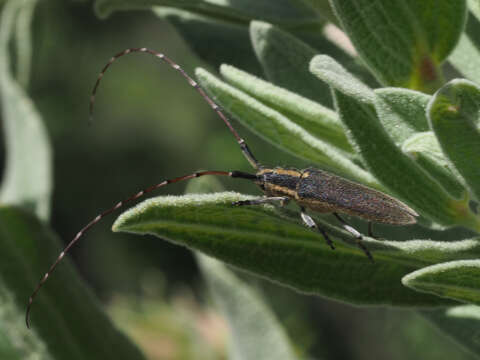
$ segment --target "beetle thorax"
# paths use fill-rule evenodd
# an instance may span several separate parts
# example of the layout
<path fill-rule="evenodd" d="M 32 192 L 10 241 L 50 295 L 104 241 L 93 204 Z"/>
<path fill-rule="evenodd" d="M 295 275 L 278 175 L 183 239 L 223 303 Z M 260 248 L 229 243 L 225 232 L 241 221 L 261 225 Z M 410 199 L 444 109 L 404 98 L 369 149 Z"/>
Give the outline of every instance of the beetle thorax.
<path fill-rule="evenodd" d="M 255 183 L 260 186 L 267 196 L 286 196 L 291 198 L 295 198 L 296 191 L 298 183 L 302 175 L 300 171 L 293 169 L 288 169 L 276 168 L 272 169 L 264 168 L 256 173 L 258 179 Z"/>

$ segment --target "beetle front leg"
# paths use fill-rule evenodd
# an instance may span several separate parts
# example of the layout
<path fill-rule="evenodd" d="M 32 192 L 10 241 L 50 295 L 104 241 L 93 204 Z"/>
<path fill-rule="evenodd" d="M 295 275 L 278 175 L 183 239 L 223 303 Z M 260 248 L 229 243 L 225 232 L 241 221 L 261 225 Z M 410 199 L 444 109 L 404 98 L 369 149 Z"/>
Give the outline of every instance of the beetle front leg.
<path fill-rule="evenodd" d="M 233 202 L 232 205 L 236 206 L 253 205 L 269 204 L 279 202 L 281 206 L 285 206 L 290 200 L 290 198 L 286 197 L 265 197 L 263 198 L 256 199 L 250 200 L 246 200 Z"/>
<path fill-rule="evenodd" d="M 334 211 L 333 215 L 342 223 L 343 228 L 354 236 L 357 244 L 360 248 L 373 263 L 374 261 L 373 257 L 370 252 L 363 243 L 363 236 L 356 229 L 351 226 L 336 213 Z"/>
<path fill-rule="evenodd" d="M 325 240 L 330 247 L 334 250 L 335 248 L 333 243 L 326 232 L 318 226 L 315 222 L 310 216 L 305 213 L 305 208 L 301 207 L 301 217 L 305 225 L 311 229 L 315 229 L 321 233 L 325 239 Z"/>

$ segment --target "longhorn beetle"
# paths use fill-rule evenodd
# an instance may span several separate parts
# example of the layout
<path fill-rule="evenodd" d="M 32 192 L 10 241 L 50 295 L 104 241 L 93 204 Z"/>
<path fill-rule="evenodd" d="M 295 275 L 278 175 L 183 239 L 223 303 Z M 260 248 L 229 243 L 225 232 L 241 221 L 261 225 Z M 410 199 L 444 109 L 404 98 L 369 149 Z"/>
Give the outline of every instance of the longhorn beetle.
<path fill-rule="evenodd" d="M 92 120 L 94 102 L 98 86 L 108 68 L 119 58 L 133 52 L 148 53 L 162 60 L 180 73 L 199 93 L 224 122 L 237 141 L 242 153 L 255 170 L 255 174 L 238 171 L 202 171 L 163 181 L 157 184 L 145 189 L 118 203 L 111 208 L 101 213 L 82 228 L 59 255 L 40 281 L 29 299 L 26 311 L 26 323 L 29 328 L 29 314 L 34 298 L 58 264 L 69 250 L 89 229 L 103 218 L 126 204 L 143 196 L 161 187 L 186 180 L 207 175 L 225 176 L 250 180 L 260 187 L 266 196 L 257 199 L 234 202 L 232 206 L 257 205 L 271 203 L 285 204 L 292 199 L 300 206 L 300 217 L 306 226 L 321 233 L 330 247 L 334 249 L 333 243 L 326 232 L 316 224 L 314 220 L 306 213 L 306 209 L 322 213 L 332 213 L 340 222 L 343 228 L 354 236 L 359 247 L 372 262 L 372 255 L 362 242 L 362 235 L 342 219 L 338 213 L 344 213 L 368 220 L 368 234 L 373 237 L 372 230 L 372 221 L 395 225 L 403 225 L 414 224 L 418 215 L 415 211 L 402 202 L 381 192 L 353 182 L 319 169 L 309 168 L 302 170 L 262 166 L 256 159 L 244 140 L 239 135 L 221 109 L 191 77 L 177 64 L 163 54 L 147 48 L 129 48 L 112 57 L 99 74 L 91 94 L 90 103 L 90 120 Z"/>

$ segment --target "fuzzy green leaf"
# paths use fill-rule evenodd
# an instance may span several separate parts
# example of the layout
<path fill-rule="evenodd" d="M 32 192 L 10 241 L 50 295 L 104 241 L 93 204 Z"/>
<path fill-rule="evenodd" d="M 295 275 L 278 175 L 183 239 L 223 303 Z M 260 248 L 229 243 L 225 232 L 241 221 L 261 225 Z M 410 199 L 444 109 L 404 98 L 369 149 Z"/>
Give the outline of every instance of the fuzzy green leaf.
<path fill-rule="evenodd" d="M 252 21 L 250 25 L 250 34 L 253 46 L 258 59 L 262 65 L 268 80 L 275 84 L 325 105 L 330 106 L 332 105 L 331 95 L 328 86 L 315 80 L 311 75 L 308 68 L 311 58 L 316 55 L 318 51 L 289 34 L 270 24 L 258 21 Z"/>
<path fill-rule="evenodd" d="M 229 359 L 247 360 L 252 359 L 295 359 L 291 345 L 281 325 L 262 300 L 258 294 L 239 278 L 224 265 L 214 259 L 196 252 L 195 254 L 214 299 L 227 321 L 230 329 L 230 337 L 229 346 L 230 354 Z M 188 183 L 186 193 L 210 193 L 223 190 L 223 187 L 216 177 L 202 177 Z"/>
<path fill-rule="evenodd" d="M 375 187 L 379 187 L 378 182 L 370 174 L 354 163 L 337 149 L 325 142 L 315 137 L 280 113 L 258 101 L 241 91 L 219 80 L 204 70 L 197 68 L 196 75 L 203 88 L 227 111 L 253 131 L 274 145 L 296 156 L 333 169 L 350 178 L 362 183 Z"/>
<path fill-rule="evenodd" d="M 245 92 L 268 106 L 284 115 L 292 121 L 297 124 L 316 137 L 351 154 L 353 150 L 345 135 L 343 126 L 334 111 L 328 108 L 282 88 L 276 86 L 272 84 L 229 65 L 221 65 L 220 72 L 223 78 L 231 85 Z"/>
<path fill-rule="evenodd" d="M 397 145 L 401 145 L 406 140 L 416 133 L 429 130 L 428 121 L 426 115 L 426 109 L 430 96 L 424 94 L 419 92 L 400 88 L 383 88 L 375 90 L 376 97 L 375 106 L 379 118 L 384 128 L 392 139 Z"/>
<path fill-rule="evenodd" d="M 19 11 L 16 23 L 15 38 L 17 55 L 16 78 L 21 87 L 27 88 L 30 76 L 30 71 L 32 55 L 32 44 L 31 29 L 30 29 L 35 8 L 38 0 L 24 0 L 24 4 Z"/>
<path fill-rule="evenodd" d="M 201 269 L 205 277 L 211 293 L 217 305 L 227 320 L 230 331 L 230 359 L 239 360 L 259 359 L 284 360 L 299 358 L 294 353 L 288 338 L 280 324 L 258 295 L 248 285 L 244 283 L 221 263 L 204 255 L 198 254 L 197 258 Z"/>
<path fill-rule="evenodd" d="M 480 20 L 480 2 L 477 0 L 467 0 L 468 9 L 470 10 L 471 14 L 473 14 L 477 20 Z"/>
<path fill-rule="evenodd" d="M 458 260 L 449 262 L 437 264 L 423 268 L 405 276 L 402 280 L 403 285 L 419 291 L 474 304 L 480 304 L 480 287 L 478 281 L 480 274 L 480 260 Z"/>
<path fill-rule="evenodd" d="M 363 60 L 379 80 L 386 85 L 404 87 L 432 93 L 442 83 L 442 76 L 438 67 L 454 48 L 463 30 L 466 16 L 466 2 L 462 0 L 457 1 L 443 0 L 426 0 L 422 1 L 410 0 L 396 0 L 387 2 L 363 0 L 332 0 L 331 4 L 343 27 L 349 36 Z"/>
<path fill-rule="evenodd" d="M 95 5 L 96 13 L 100 18 L 105 18 L 115 11 L 125 11 L 145 9 L 152 9 L 156 15 L 169 21 L 189 43 L 199 56 L 216 68 L 224 61 L 256 74 L 261 74 L 261 68 L 253 53 L 249 37 L 249 23 L 253 18 L 268 21 L 296 31 L 300 36 L 310 39 L 315 39 L 316 30 L 324 21 L 312 11 L 310 6 L 296 0 L 280 0 L 273 4 L 267 1 L 245 0 L 224 1 L 220 0 L 151 0 L 139 2 L 134 0 L 96 0 Z"/>
<path fill-rule="evenodd" d="M 408 155 L 440 184 L 449 194 L 458 199 L 464 198 L 467 194 L 467 190 L 460 180 L 456 170 L 452 167 L 450 163 L 445 157 L 435 136 L 430 130 L 426 132 L 418 133 L 404 142 L 402 149 Z"/>
<path fill-rule="evenodd" d="M 19 309 L 14 297 L 0 278 L 0 358 L 11 360 L 32 360 L 36 359 L 45 360 L 52 360 L 56 359 L 49 352 L 46 344 L 38 334 L 37 332 L 31 331 L 26 328 L 23 316 L 23 309 Z"/>
<path fill-rule="evenodd" d="M 478 256 L 478 243 L 471 239 L 469 244 L 430 244 L 426 246 L 420 241 L 411 244 L 389 243 L 365 238 L 365 245 L 375 251 L 375 265 L 359 250 L 336 242 L 336 250 L 331 250 L 319 234 L 310 230 L 291 217 L 270 206 L 251 206 L 235 207 L 230 204 L 235 201 L 253 198 L 233 193 L 211 194 L 160 197 L 147 200 L 122 214 L 114 224 L 113 230 L 141 234 L 152 234 L 199 251 L 239 268 L 294 288 L 303 292 L 318 294 L 357 304 L 378 304 L 432 306 L 442 303 L 439 299 L 408 290 L 400 284 L 400 280 L 406 273 L 424 266 L 432 259 L 438 259 L 448 254 L 465 256 L 467 252 L 473 251 L 472 256 Z M 317 218 L 319 225 L 333 236 L 338 237 L 355 246 L 355 241 L 351 235 Z"/>
<path fill-rule="evenodd" d="M 475 84 L 466 80 L 452 80 L 438 91 L 434 96 L 429 104 L 428 113 L 432 129 L 433 129 L 443 151 L 454 166 L 463 177 L 465 181 L 477 200 L 480 199 L 480 163 L 478 155 L 480 152 L 480 119 L 479 115 L 480 107 L 480 88 Z"/>
<path fill-rule="evenodd" d="M 456 70 L 467 78 L 480 84 L 480 44 L 478 36 L 480 29 L 480 8 L 478 0 L 468 0 L 468 3 L 470 11 L 465 29 L 461 36 L 458 44 L 449 58 L 449 62 L 454 66 Z"/>
<path fill-rule="evenodd" d="M 181 9 L 165 7 L 154 7 L 153 11 L 157 16 L 170 22 L 188 43 L 198 56 L 215 68 L 218 68 L 224 62 L 241 67 L 246 70 L 253 73 L 258 74 L 262 73 L 261 67 L 256 58 L 250 42 L 248 28 L 248 24 L 240 23 L 212 15 L 193 12 Z M 215 45 L 214 52 L 211 45 L 213 42 Z"/>
<path fill-rule="evenodd" d="M 347 50 L 351 46 L 347 40 L 342 40 L 334 31 L 331 24 L 319 24 L 315 23 L 298 28 L 288 28 L 277 26 L 264 22 L 253 20 L 250 25 L 250 36 L 257 57 L 260 62 L 269 81 L 275 84 L 295 92 L 310 99 L 317 101 L 323 105 L 332 106 L 332 100 L 328 87 L 314 80 L 308 70 L 311 58 L 318 53 L 329 55 L 336 59 L 366 82 L 373 85 L 379 85 L 376 81 L 360 62 Z M 341 29 L 336 30 L 341 33 Z"/>
<path fill-rule="evenodd" d="M 478 48 L 473 40 L 468 34 L 464 33 L 461 37 L 457 47 L 450 57 L 449 60 L 454 67 L 463 75 L 469 79 L 478 83 L 480 82 L 480 52 Z"/>
<path fill-rule="evenodd" d="M 0 194 L 0 202 L 5 203 L 19 205 L 30 209 L 43 219 L 47 219 L 50 211 L 50 200 L 52 184 L 51 171 L 52 165 L 50 144 L 46 130 L 43 125 L 41 117 L 31 100 L 14 78 L 11 73 L 8 47 L 12 29 L 18 12 L 24 6 L 32 6 L 31 2 L 17 1 L 10 1 L 4 6 L 1 17 L 0 40 L 0 98 L 2 106 L 3 130 L 5 138 L 6 154 L 6 162 Z"/>
<path fill-rule="evenodd" d="M 41 290 L 32 307 L 31 318 L 32 329 L 29 333 L 45 345 L 53 359 L 144 359 L 139 350 L 128 341 L 126 337 L 115 329 L 101 309 L 98 302 L 66 259 Z M 25 319 L 25 311 L 28 299 L 41 277 L 61 251 L 58 240 L 52 232 L 44 226 L 33 216 L 19 209 L 3 207 L 0 211 L 0 298 L 9 302 L 9 319 L 0 318 L 1 333 L 15 343 L 20 335 L 26 332 Z M 41 348 L 39 344 L 32 344 L 30 350 Z M 28 349 L 16 349 L 20 351 L 28 351 Z"/>
<path fill-rule="evenodd" d="M 310 72 L 329 85 L 333 88 L 353 98 L 362 103 L 370 105 L 374 104 L 376 97 L 374 92 L 366 85 L 355 77 L 334 59 L 326 55 L 316 55 L 311 61 L 309 66 Z"/>
<path fill-rule="evenodd" d="M 396 146 L 381 124 L 376 112 L 374 105 L 377 100 L 375 92 L 357 80 L 329 56 L 320 55 L 315 57 L 311 63 L 311 70 L 313 74 L 330 85 L 334 90 L 335 99 L 340 118 L 348 129 L 351 142 L 355 144 L 367 167 L 373 175 L 397 196 L 411 205 L 422 215 L 444 226 L 450 226 L 458 224 L 473 228 L 478 227 L 478 220 L 470 211 L 467 202 L 453 199 L 435 180 L 430 177 Z"/>
<path fill-rule="evenodd" d="M 480 344 L 478 340 L 480 335 L 479 331 L 480 321 L 480 307 L 473 305 L 463 305 L 459 306 L 448 308 L 448 309 L 421 311 L 421 314 L 443 332 L 459 344 L 476 356 L 480 353 Z"/>
<path fill-rule="evenodd" d="M 252 73 L 260 75 L 262 70 L 254 55 L 249 36 L 249 24 L 251 20 L 267 21 L 278 25 L 309 44 L 321 49 L 323 53 L 329 53 L 335 56 L 346 56 L 335 46 L 321 35 L 325 20 L 307 4 L 300 0 L 284 0 L 278 1 L 273 5 L 269 1 L 239 0 L 226 2 L 218 0 L 187 0 L 183 1 L 163 0 L 153 0 L 140 2 L 132 0 L 97 0 L 96 7 L 98 16 L 105 17 L 114 11 L 121 10 L 152 9 L 156 15 L 172 23 L 198 55 L 217 69 L 221 61 L 237 66 Z"/>

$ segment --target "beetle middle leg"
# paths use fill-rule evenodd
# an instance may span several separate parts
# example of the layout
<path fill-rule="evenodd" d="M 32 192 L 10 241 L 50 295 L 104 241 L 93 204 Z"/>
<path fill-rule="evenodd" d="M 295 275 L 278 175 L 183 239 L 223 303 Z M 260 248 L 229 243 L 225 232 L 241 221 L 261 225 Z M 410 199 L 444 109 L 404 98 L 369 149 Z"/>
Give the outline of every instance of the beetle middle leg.
<path fill-rule="evenodd" d="M 351 226 L 336 213 L 334 211 L 333 215 L 342 223 L 343 228 L 354 236 L 357 244 L 360 248 L 367 256 L 373 263 L 374 261 L 373 257 L 370 252 L 363 243 L 362 240 L 363 240 L 363 236 L 356 229 Z M 369 231 L 371 231 L 371 226 L 369 226 Z M 370 222 L 369 225 L 371 224 Z"/>
<path fill-rule="evenodd" d="M 315 229 L 321 233 L 325 239 L 325 240 L 330 247 L 334 250 L 335 248 L 333 243 L 326 232 L 326 231 L 319 227 L 311 217 L 305 213 L 305 208 L 301 207 L 301 217 L 305 225 L 311 229 Z"/>

